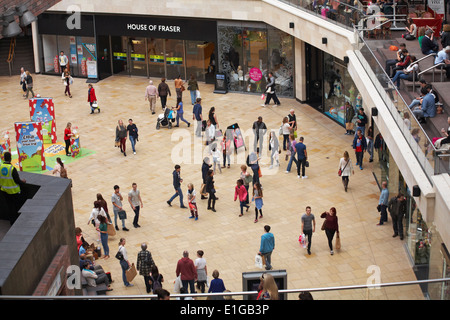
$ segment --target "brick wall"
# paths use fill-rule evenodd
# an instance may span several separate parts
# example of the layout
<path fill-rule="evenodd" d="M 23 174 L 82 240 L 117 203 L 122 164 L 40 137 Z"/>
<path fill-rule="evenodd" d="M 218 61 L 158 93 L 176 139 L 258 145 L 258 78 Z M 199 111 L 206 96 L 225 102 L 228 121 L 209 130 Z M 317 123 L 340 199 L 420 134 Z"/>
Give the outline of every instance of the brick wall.
<path fill-rule="evenodd" d="M 66 273 L 67 267 L 71 266 L 70 259 L 70 255 L 69 250 L 67 245 L 65 245 L 60 247 L 60 248 L 51 262 L 49 266 L 33 294 L 35 296 L 44 296 L 48 294 L 50 289 L 54 289 L 53 287 L 55 282 L 59 284 L 57 292 L 54 292 L 54 294 L 67 296 L 68 295 L 74 295 L 75 291 L 67 288 L 66 283 L 67 276 Z"/>
<path fill-rule="evenodd" d="M 0 0 L 0 14 L 4 12 L 4 7 L 8 8 L 18 6 L 23 4 L 27 6 L 28 10 L 37 16 L 45 11 L 62 0 L 5 0 Z M 2 38 L 2 34 L 3 26 L 0 25 L 0 39 Z M 18 17 L 16 17 L 16 21 L 18 22 Z"/>

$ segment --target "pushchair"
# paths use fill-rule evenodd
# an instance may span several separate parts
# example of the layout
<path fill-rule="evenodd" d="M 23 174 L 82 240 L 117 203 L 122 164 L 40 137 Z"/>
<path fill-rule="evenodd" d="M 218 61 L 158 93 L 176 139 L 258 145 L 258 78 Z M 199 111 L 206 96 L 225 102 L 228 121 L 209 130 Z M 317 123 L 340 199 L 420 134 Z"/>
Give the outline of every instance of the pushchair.
<path fill-rule="evenodd" d="M 175 112 L 168 107 L 165 107 L 163 113 L 159 114 L 157 120 L 156 128 L 158 131 L 162 125 L 163 127 L 167 126 L 169 130 L 170 129 L 172 128 L 172 122 L 176 121 L 175 120 L 174 112 L 175 114 Z"/>

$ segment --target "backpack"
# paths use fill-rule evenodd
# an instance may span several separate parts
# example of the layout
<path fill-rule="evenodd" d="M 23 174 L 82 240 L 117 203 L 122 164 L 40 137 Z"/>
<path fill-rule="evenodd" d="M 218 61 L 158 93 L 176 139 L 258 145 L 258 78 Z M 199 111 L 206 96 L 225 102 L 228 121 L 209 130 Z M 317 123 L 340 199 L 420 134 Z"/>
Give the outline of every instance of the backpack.
<path fill-rule="evenodd" d="M 161 280 L 161 276 L 159 273 L 157 279 L 154 279 L 153 276 L 150 276 L 152 282 L 153 290 L 154 291 L 158 289 L 161 289 L 162 287 Z"/>

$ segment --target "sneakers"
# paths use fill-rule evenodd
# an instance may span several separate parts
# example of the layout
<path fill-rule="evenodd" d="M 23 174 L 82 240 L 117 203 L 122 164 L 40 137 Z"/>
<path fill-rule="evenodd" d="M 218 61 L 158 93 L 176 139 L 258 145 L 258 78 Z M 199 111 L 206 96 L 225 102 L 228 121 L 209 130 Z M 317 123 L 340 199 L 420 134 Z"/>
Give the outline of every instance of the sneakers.
<path fill-rule="evenodd" d="M 332 249 L 330 252 L 331 255 L 334 255 L 334 251 Z"/>
<path fill-rule="evenodd" d="M 302 176 L 302 179 L 307 179 L 309 177 L 305 175 L 306 176 Z"/>
<path fill-rule="evenodd" d="M 171 208 L 172 204 L 171 206 L 171 201 L 167 201 L 167 203 Z"/>

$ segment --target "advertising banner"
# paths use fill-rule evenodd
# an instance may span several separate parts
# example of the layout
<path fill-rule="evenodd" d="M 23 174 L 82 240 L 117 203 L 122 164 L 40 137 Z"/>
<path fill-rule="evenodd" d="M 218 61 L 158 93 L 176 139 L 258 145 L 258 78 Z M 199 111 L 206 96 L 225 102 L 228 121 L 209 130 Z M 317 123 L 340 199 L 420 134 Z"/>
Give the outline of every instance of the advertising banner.
<path fill-rule="evenodd" d="M 30 118 L 32 122 L 38 122 L 41 124 L 42 128 L 43 141 L 45 144 L 56 143 L 57 138 L 56 133 L 55 115 L 55 111 L 53 102 L 52 98 L 33 98 L 29 99 L 30 113 Z"/>
<path fill-rule="evenodd" d="M 43 138 L 42 131 L 42 126 L 40 122 L 16 122 L 15 125 L 18 160 L 20 171 L 41 171 L 46 169 Z"/>

